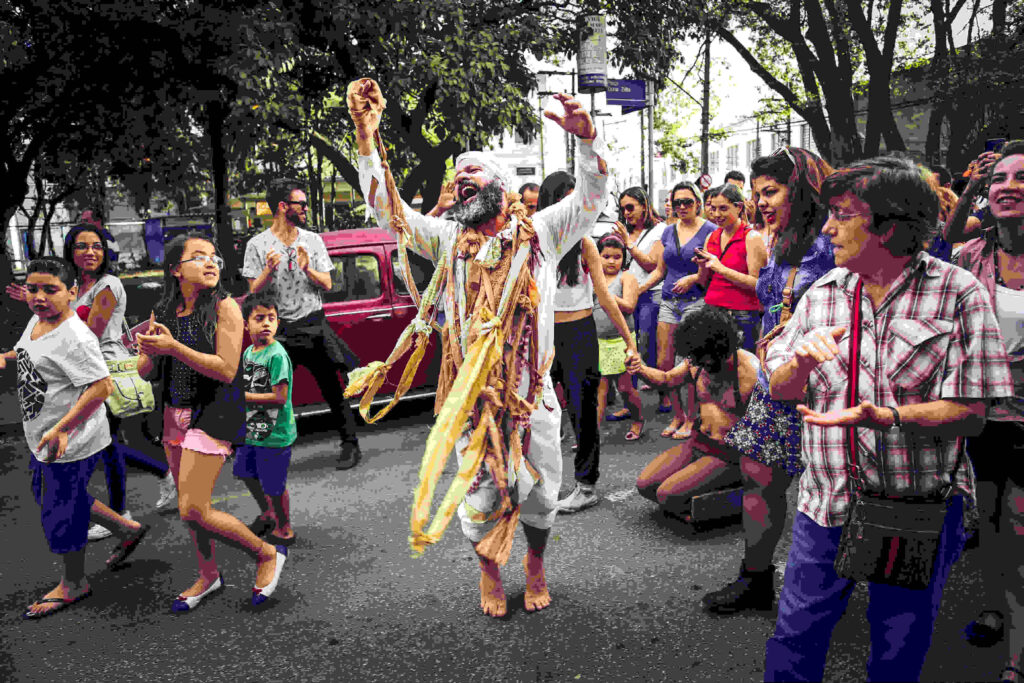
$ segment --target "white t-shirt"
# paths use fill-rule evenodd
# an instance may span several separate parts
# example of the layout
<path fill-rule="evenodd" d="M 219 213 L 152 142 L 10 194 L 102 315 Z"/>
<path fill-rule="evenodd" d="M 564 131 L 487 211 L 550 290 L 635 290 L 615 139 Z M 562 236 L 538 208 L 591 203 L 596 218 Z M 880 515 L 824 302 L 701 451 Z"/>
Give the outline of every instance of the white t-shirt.
<path fill-rule="evenodd" d="M 265 266 L 267 252 L 272 249 L 282 256 L 281 260 L 272 278 L 278 297 L 278 314 L 283 321 L 295 321 L 322 309 L 321 290 L 312 284 L 297 264 L 297 247 L 304 246 L 310 258 L 310 269 L 320 272 L 332 272 L 332 267 L 330 258 L 320 235 L 300 228 L 295 242 L 287 247 L 268 229 L 252 237 L 247 244 L 242 271 L 243 278 L 258 278 Z"/>
<path fill-rule="evenodd" d="M 122 331 L 127 301 L 126 292 L 120 280 L 117 276 L 108 273 L 102 276 L 86 293 L 81 295 L 74 303 L 75 308 L 83 306 L 92 306 L 97 295 L 105 289 L 109 289 L 114 296 L 116 301 L 115 307 L 111 317 L 103 333 L 99 338 L 100 348 L 105 359 L 127 359 L 130 355 L 121 342 Z"/>
<path fill-rule="evenodd" d="M 55 329 L 34 340 L 30 336 L 40 319 L 34 315 L 14 348 L 17 352 L 18 396 L 22 414 L 24 434 L 30 449 L 38 461 L 43 461 L 46 453 L 35 449 L 43 435 L 57 424 L 75 404 L 88 386 L 110 375 L 97 338 L 77 316 L 73 315 Z M 71 462 L 87 458 L 108 446 L 111 442 L 105 408 L 100 406 L 68 435 L 67 449 L 58 462 Z"/>
<path fill-rule="evenodd" d="M 1008 288 L 997 284 L 995 288 L 995 311 L 1006 350 L 1015 389 L 1014 398 L 996 401 L 990 409 L 988 419 L 996 421 L 1007 421 L 1024 422 L 1024 292 Z"/>
<path fill-rule="evenodd" d="M 641 233 L 639 240 L 635 244 L 636 249 L 644 254 L 648 254 L 657 241 L 658 243 L 666 225 L 663 221 L 651 229 Z M 631 262 L 627 270 L 636 278 L 638 284 L 642 284 L 646 281 L 650 274 L 635 259 L 631 258 Z M 647 291 L 651 293 L 654 302 L 660 303 L 662 285 L 658 284 Z"/>

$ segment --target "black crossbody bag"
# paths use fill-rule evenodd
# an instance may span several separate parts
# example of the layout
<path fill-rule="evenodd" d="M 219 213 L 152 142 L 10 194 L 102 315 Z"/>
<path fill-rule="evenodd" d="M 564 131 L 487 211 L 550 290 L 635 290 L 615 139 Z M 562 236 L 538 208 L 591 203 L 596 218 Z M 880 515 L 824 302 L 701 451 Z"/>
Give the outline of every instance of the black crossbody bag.
<path fill-rule="evenodd" d="M 866 491 L 857 457 L 856 427 L 847 427 L 848 474 L 854 490 L 834 563 L 835 572 L 842 578 L 879 583 L 914 589 L 924 589 L 930 584 L 949 501 L 952 484 L 936 495 L 916 497 L 891 497 Z M 860 360 L 861 296 L 862 282 L 858 281 L 855 291 L 851 326 L 848 404 L 851 408 L 858 405 L 858 369 Z M 951 474 L 951 483 L 959 466 L 961 455 L 958 451 L 957 461 Z"/>

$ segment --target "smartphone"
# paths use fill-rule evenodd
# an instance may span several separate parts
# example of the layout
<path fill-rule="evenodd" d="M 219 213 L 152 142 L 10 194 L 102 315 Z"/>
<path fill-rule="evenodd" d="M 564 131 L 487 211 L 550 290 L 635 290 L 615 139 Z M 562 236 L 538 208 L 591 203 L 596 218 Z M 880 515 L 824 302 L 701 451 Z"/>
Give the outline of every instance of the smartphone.
<path fill-rule="evenodd" d="M 986 142 L 985 151 L 988 152 L 993 152 L 997 153 L 1001 151 L 1006 142 L 1006 138 L 996 138 L 992 139 L 988 139 Z"/>

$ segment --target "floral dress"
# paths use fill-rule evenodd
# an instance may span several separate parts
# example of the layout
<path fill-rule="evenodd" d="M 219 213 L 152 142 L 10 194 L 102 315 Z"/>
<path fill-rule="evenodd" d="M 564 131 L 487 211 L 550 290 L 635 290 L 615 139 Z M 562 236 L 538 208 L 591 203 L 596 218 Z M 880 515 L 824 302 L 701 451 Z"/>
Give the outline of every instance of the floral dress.
<path fill-rule="evenodd" d="M 804 468 L 800 458 L 802 422 L 794 401 L 775 401 L 770 398 L 768 380 L 762 368 L 758 370 L 758 380 L 750 399 L 745 416 L 726 434 L 725 443 L 755 461 L 785 470 L 789 476 L 797 476 Z M 786 285 L 792 266 L 776 262 L 773 256 L 759 272 L 756 291 L 764 310 L 762 322 L 762 334 L 769 332 L 778 324 L 781 313 L 782 292 Z M 793 308 L 814 282 L 835 267 L 831 238 L 822 234 L 817 238 L 801 261 L 794 284 Z"/>

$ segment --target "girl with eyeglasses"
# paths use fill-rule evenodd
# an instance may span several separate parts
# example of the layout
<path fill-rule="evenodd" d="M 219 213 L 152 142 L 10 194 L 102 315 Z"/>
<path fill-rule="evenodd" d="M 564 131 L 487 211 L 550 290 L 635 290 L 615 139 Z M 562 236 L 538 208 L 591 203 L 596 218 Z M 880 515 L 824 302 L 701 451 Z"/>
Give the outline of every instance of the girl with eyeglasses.
<path fill-rule="evenodd" d="M 739 451 L 743 488 L 744 555 L 738 579 L 722 589 L 705 595 L 702 601 L 705 610 L 725 614 L 747 609 L 770 609 L 774 601 L 774 553 L 783 532 L 787 511 L 786 492 L 794 477 L 803 471 L 801 460 L 801 419 L 793 402 L 773 401 L 768 394 L 768 378 L 761 368 L 744 417 L 726 434 L 725 443 Z M 767 261 L 758 273 L 755 292 L 764 311 L 760 333 L 768 333 L 780 322 L 783 294 L 790 274 L 796 269 L 793 291 L 792 309 L 815 281 L 835 267 L 831 239 L 820 231 L 829 213 L 820 200 L 821 182 L 833 171 L 830 165 L 815 154 L 804 149 L 788 147 L 752 163 L 752 187 L 760 222 L 768 233 Z"/>
<path fill-rule="evenodd" d="M 673 335 L 683 313 L 703 298 L 703 290 L 699 284 L 698 265 L 694 261 L 695 250 L 701 247 L 717 226 L 702 217 L 701 192 L 694 183 L 682 182 L 674 187 L 670 195 L 676 219 L 675 225 L 666 225 L 660 237 L 662 248 L 657 265 L 638 289 L 642 294 L 664 280 L 661 290 L 662 302 L 659 308 L 657 331 L 657 367 L 666 372 L 675 365 Z M 695 400 L 691 385 L 684 406 L 677 391 L 671 391 L 659 404 L 659 412 L 673 412 L 673 420 L 661 433 L 663 437 L 681 440 L 690 436 L 695 418 Z"/>
<path fill-rule="evenodd" d="M 646 280 L 648 276 L 657 266 L 663 250 L 660 239 L 667 223 L 660 222 L 650 203 L 648 195 L 642 187 L 637 186 L 626 189 L 619 197 L 619 221 L 615 223 L 614 232 L 626 247 L 628 256 L 628 271 L 639 283 Z M 633 315 L 637 337 L 637 346 L 645 364 L 655 367 L 658 361 L 657 333 L 658 313 L 662 301 L 660 288 L 653 287 L 639 296 Z M 607 416 L 608 421 L 622 421 L 630 418 L 629 407 L 624 408 Z M 639 381 L 634 377 L 629 380 L 635 386 Z M 665 404 L 668 400 L 667 395 L 663 395 Z"/>
<path fill-rule="evenodd" d="M 245 400 L 240 363 L 243 325 L 241 310 L 221 284 L 222 260 L 214 243 L 202 233 L 190 233 L 172 240 L 165 250 L 164 287 L 159 313 L 166 324 L 151 319 L 148 333 L 138 335 L 140 347 L 139 371 L 144 377 L 156 368 L 164 381 L 161 399 L 163 416 L 163 440 L 165 451 L 179 490 L 179 514 L 190 530 L 198 560 L 199 578 L 172 601 L 172 612 L 186 612 L 195 608 L 205 598 L 225 586 L 216 561 L 213 542 L 218 538 L 249 553 L 258 562 L 252 604 L 262 604 L 276 590 L 288 549 L 263 542 L 244 523 L 228 513 L 214 509 L 211 504 L 212 490 L 222 467 L 233 452 L 233 444 L 245 443 Z"/>

